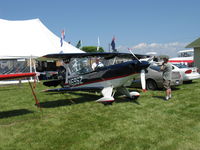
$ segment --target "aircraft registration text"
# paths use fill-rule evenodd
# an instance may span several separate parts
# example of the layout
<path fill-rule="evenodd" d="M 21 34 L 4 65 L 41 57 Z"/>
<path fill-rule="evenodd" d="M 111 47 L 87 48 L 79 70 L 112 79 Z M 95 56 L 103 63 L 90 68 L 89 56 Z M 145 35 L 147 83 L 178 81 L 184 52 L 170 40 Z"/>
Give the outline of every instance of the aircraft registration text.
<path fill-rule="evenodd" d="M 83 83 L 82 80 L 82 76 L 78 76 L 80 77 L 70 78 L 68 81 L 69 85 L 72 86 L 78 85 Z"/>

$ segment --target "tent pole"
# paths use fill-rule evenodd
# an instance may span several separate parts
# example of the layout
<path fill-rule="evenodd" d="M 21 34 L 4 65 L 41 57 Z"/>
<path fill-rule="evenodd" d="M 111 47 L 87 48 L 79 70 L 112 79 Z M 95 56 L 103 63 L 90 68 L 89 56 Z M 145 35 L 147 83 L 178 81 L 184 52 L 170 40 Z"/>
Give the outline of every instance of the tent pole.
<path fill-rule="evenodd" d="M 37 75 L 36 67 L 36 60 L 35 61 L 34 59 L 33 64 L 34 71 Z M 39 82 L 38 74 L 37 76 L 36 74 L 36 81 Z"/>
<path fill-rule="evenodd" d="M 29 63 L 30 67 L 30 73 L 32 73 L 32 54 L 30 57 L 30 65 Z M 33 80 L 32 76 L 31 79 L 32 80 Z"/>

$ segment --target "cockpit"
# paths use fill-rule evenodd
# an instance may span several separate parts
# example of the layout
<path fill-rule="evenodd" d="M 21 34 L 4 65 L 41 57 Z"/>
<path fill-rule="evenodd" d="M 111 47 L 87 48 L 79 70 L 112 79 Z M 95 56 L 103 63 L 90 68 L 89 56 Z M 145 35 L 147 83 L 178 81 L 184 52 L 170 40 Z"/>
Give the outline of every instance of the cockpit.
<path fill-rule="evenodd" d="M 71 74 L 75 74 L 79 75 L 89 73 L 94 71 L 99 68 L 107 67 L 108 66 L 125 62 L 130 61 L 132 61 L 132 59 L 130 58 L 117 57 L 109 58 L 110 59 L 103 57 L 94 57 L 90 56 L 92 57 L 83 57 L 71 58 L 71 59 L 68 66 L 69 68 L 69 73 Z M 94 65 L 95 64 L 97 65 Z"/>

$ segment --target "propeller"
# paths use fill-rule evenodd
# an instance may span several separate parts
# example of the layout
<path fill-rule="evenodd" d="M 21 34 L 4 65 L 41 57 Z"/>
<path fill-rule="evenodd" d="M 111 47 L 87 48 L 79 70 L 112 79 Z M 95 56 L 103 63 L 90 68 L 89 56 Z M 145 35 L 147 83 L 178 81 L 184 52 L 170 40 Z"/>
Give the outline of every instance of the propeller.
<path fill-rule="evenodd" d="M 140 73 L 141 83 L 142 88 L 143 92 L 144 92 L 148 91 L 146 89 L 146 82 L 145 75 L 145 71 L 143 68 Z M 141 63 L 142 63 L 135 55 L 131 50 L 129 47 L 128 49 L 134 57 L 135 59 L 136 57 L 136 61 L 137 60 Z"/>
<path fill-rule="evenodd" d="M 146 70 L 142 69 L 140 75 L 142 88 L 143 92 L 146 92 L 146 82 L 145 75 L 145 71 Z"/>

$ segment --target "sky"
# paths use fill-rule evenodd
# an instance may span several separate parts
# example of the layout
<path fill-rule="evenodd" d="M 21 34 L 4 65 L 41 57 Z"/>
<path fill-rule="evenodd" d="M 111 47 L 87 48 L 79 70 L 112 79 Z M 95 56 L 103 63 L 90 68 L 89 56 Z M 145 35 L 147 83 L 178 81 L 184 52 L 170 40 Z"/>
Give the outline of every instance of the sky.
<path fill-rule="evenodd" d="M 200 5 L 200 0 L 0 0 L 0 19 L 13 20 L 23 20 L 39 18 L 44 25 L 55 34 L 60 37 L 62 29 L 65 29 L 65 40 L 75 46 L 79 40 L 82 40 L 82 46 L 97 46 L 99 36 L 100 44 L 107 52 L 109 49 L 109 45 L 114 35 L 115 37 L 116 48 L 120 52 L 128 52 L 128 48 L 131 48 L 134 53 L 144 54 L 148 52 L 156 52 L 160 55 L 168 55 L 172 57 L 177 56 L 177 51 L 185 49 L 185 46 L 200 37 L 200 21 L 199 17 L 200 11 L 199 7 Z"/>

